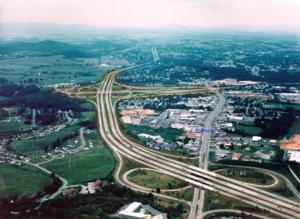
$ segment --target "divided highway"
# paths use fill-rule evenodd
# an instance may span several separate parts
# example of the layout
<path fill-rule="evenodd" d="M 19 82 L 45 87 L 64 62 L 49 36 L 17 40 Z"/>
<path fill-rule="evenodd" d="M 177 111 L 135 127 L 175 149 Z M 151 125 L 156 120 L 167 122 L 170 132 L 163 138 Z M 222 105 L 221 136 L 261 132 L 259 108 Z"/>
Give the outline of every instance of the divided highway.
<path fill-rule="evenodd" d="M 219 93 L 217 93 L 218 101 L 217 105 L 209 115 L 205 122 L 204 126 L 204 130 L 202 134 L 202 142 L 200 150 L 199 161 L 199 167 L 206 170 L 208 169 L 209 154 L 210 138 L 212 130 L 211 128 L 213 123 L 215 119 L 221 112 L 225 104 L 225 100 L 224 96 Z M 202 213 L 203 213 L 205 190 L 197 187 L 195 187 L 194 192 L 193 200 L 189 216 L 189 219 L 200 219 L 203 217 Z"/>
<path fill-rule="evenodd" d="M 190 165 L 168 157 L 149 149 L 126 138 L 120 129 L 114 106 L 112 103 L 112 88 L 115 77 L 120 71 L 116 71 L 110 73 L 106 76 L 97 93 L 97 105 L 99 128 L 100 133 L 103 139 L 111 149 L 117 153 L 129 158 L 146 166 L 157 169 L 187 182 L 197 187 L 218 193 L 225 196 L 231 197 L 249 204 L 253 206 L 258 207 L 282 218 L 289 218 L 291 219 L 300 218 L 300 204 L 296 202 L 254 187 L 242 182 L 237 181 L 195 166 Z M 172 93 L 175 94 L 177 90 L 173 90 Z"/>

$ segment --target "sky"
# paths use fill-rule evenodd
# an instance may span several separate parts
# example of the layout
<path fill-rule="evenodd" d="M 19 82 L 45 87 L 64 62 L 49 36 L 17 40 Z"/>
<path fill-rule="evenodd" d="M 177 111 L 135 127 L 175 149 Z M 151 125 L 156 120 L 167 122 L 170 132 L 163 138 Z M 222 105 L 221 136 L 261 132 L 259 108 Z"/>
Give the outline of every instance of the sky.
<path fill-rule="evenodd" d="M 300 0 L 0 0 L 0 23 L 53 23 L 66 25 L 67 24 L 80 24 L 101 27 L 124 28 L 152 28 L 175 27 L 223 28 L 237 28 L 266 29 L 296 31 L 300 31 Z"/>

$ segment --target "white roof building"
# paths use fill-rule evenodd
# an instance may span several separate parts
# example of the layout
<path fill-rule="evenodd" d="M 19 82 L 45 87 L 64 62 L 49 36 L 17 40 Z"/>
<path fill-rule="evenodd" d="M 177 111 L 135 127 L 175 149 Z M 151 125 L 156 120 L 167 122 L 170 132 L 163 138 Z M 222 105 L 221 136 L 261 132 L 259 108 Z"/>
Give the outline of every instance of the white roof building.
<path fill-rule="evenodd" d="M 224 123 L 220 125 L 227 128 L 232 128 L 233 127 L 233 123 Z"/>
<path fill-rule="evenodd" d="M 228 118 L 230 120 L 238 121 L 242 121 L 243 119 L 243 117 L 241 116 L 233 116 L 229 115 Z"/>
<path fill-rule="evenodd" d="M 274 144 L 278 143 L 277 142 L 276 140 L 272 139 L 269 141 L 269 143 Z"/>
<path fill-rule="evenodd" d="M 171 126 L 171 128 L 180 129 L 184 129 L 186 125 L 181 123 L 172 123 Z"/>
<path fill-rule="evenodd" d="M 124 208 L 119 211 L 118 214 L 121 217 L 119 218 L 130 219 L 167 219 L 166 215 L 160 212 L 148 205 L 145 205 L 145 206 L 141 203 L 137 202 L 133 202 Z"/>
<path fill-rule="evenodd" d="M 128 124 L 132 124 L 132 121 L 131 116 L 122 116 L 121 119 L 123 123 Z"/>
<path fill-rule="evenodd" d="M 164 140 L 161 136 L 157 135 L 155 136 L 147 134 L 141 133 L 143 134 L 138 134 L 139 137 L 141 137 L 154 140 L 158 142 L 163 143 L 164 141 Z"/>
<path fill-rule="evenodd" d="M 300 163 L 300 151 L 290 151 L 288 152 L 290 156 L 289 161 L 294 161 L 298 163 Z"/>
<path fill-rule="evenodd" d="M 258 136 L 253 136 L 252 139 L 253 142 L 257 142 L 262 140 L 262 137 Z"/>

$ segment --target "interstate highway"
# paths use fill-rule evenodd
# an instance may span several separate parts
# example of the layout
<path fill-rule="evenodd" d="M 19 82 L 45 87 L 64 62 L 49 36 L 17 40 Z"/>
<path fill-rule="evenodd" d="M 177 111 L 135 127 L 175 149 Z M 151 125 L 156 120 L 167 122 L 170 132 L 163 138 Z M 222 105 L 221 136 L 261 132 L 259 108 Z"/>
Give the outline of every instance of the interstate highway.
<path fill-rule="evenodd" d="M 112 86 L 114 82 L 115 75 L 119 73 L 119 71 L 115 71 L 110 73 L 106 76 L 97 93 L 97 104 L 99 127 L 102 138 L 113 150 L 135 161 L 150 167 L 165 171 L 167 173 L 178 178 L 186 181 L 195 186 L 219 193 L 223 195 L 237 199 L 266 210 L 274 214 L 284 218 L 300 218 L 300 207 L 299 203 L 287 199 L 259 189 L 238 181 L 222 176 L 203 169 L 180 162 L 164 156 L 127 139 L 121 131 L 116 116 L 115 109 L 112 103 L 111 97 L 112 91 Z M 176 93 L 175 89 L 172 93 Z"/>

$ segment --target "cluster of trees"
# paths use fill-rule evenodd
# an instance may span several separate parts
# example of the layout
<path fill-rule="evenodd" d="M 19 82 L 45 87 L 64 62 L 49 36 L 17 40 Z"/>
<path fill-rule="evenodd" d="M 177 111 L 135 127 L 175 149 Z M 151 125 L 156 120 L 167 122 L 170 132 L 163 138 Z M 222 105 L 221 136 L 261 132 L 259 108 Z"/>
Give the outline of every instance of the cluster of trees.
<path fill-rule="evenodd" d="M 51 175 L 52 179 L 52 184 L 50 185 L 45 186 L 44 191 L 45 194 L 52 194 L 54 193 L 61 187 L 62 183 L 60 179 L 54 174 L 56 173 L 52 173 Z"/>
<path fill-rule="evenodd" d="M 218 67 L 203 63 L 203 60 L 199 60 L 195 61 L 195 57 L 189 57 L 182 60 L 176 60 L 169 58 L 162 58 L 159 65 L 153 65 L 149 70 L 147 67 L 133 70 L 128 70 L 120 75 L 117 79 L 121 82 L 130 84 L 135 85 L 143 83 L 162 83 L 168 85 L 176 85 L 180 81 L 190 81 L 195 79 L 204 78 L 210 78 L 214 80 L 218 80 L 226 78 L 234 78 L 238 80 L 261 80 L 261 78 L 257 76 L 252 75 L 250 71 L 241 66 L 237 68 L 231 67 Z M 181 71 L 176 71 L 173 66 L 180 66 L 186 69 Z"/>
<path fill-rule="evenodd" d="M 19 92 L 22 88 L 22 86 L 20 86 L 9 81 L 3 78 L 0 78 L 0 96 L 9 97 Z"/>
<path fill-rule="evenodd" d="M 64 136 L 65 137 L 58 138 L 49 145 L 47 146 L 45 146 L 44 151 L 46 154 L 49 150 L 57 148 L 61 146 L 63 142 L 65 142 L 70 139 L 71 139 L 76 136 L 78 135 L 78 131 L 75 131 L 69 134 Z"/>
<path fill-rule="evenodd" d="M 101 192 L 97 192 L 96 194 L 80 195 L 72 197 L 50 200 L 44 203 L 39 209 L 28 212 L 25 212 L 15 217 L 22 218 L 33 218 L 37 217 L 42 218 L 108 218 L 109 215 L 116 212 L 123 206 L 134 201 L 140 202 L 144 204 L 149 204 L 157 209 L 167 213 L 170 218 L 178 217 L 185 212 L 182 204 L 175 204 L 167 208 L 156 203 L 154 197 L 151 193 L 147 194 L 138 193 L 134 192 L 128 188 L 118 186 L 114 184 L 110 184 L 103 187 Z M 20 203 L 16 202 L 12 205 L 9 205 L 9 200 L 0 200 L 0 210 L 5 205 L 6 208 L 3 209 L 2 215 L 7 215 L 12 209 L 16 209 L 22 207 L 19 205 L 27 205 L 31 203 L 25 202 Z M 52 184 L 58 187 L 58 181 Z"/>
<path fill-rule="evenodd" d="M 263 117 L 254 121 L 254 124 L 258 127 L 262 128 L 261 136 L 267 138 L 275 138 L 282 137 L 287 133 L 289 129 L 292 125 L 295 119 L 296 112 L 294 108 L 286 108 L 285 113 L 282 113 L 280 117 L 272 119 L 273 120 L 267 119 Z"/>
<path fill-rule="evenodd" d="M 0 108 L 0 120 L 3 120 L 8 117 L 8 112 L 3 109 Z"/>
<path fill-rule="evenodd" d="M 59 55 L 63 55 L 68 58 L 97 57 L 101 54 L 105 54 L 111 52 L 115 50 L 122 50 L 134 44 L 136 42 L 127 40 L 127 41 L 118 42 L 109 40 L 100 40 L 92 43 L 76 45 L 52 40 L 45 40 L 37 42 L 27 42 L 19 41 L 10 43 L 0 44 L 0 54 L 13 54 L 20 51 L 24 52 L 25 50 L 27 53 L 27 55 L 38 53 L 46 54 Z"/>
<path fill-rule="evenodd" d="M 24 195 L 22 197 L 14 196 L 9 197 L 1 199 L 0 200 L 0 218 L 26 218 L 24 217 L 32 218 L 32 216 L 36 216 L 38 212 L 34 210 L 37 206 L 39 203 L 36 201 L 38 200 L 47 194 L 50 195 L 54 193 L 61 187 L 62 183 L 60 179 L 53 172 L 49 175 L 52 179 L 52 183 L 50 185 L 46 185 L 43 190 L 29 197 L 28 197 Z M 15 215 L 10 214 L 11 211 L 19 212 L 23 212 L 23 213 Z M 27 211 L 31 208 L 30 212 Z"/>
<path fill-rule="evenodd" d="M 62 94 L 50 92 L 52 91 L 48 89 L 43 89 L 39 88 L 34 85 L 27 86 L 25 87 L 15 84 L 4 79 L 0 79 L 0 96 L 8 97 L 0 102 L 1 107 L 11 107 L 15 106 L 28 107 L 40 109 L 44 108 L 48 109 L 48 108 L 64 110 L 82 111 L 81 105 L 79 100 L 72 99 Z"/>
<path fill-rule="evenodd" d="M 198 97 L 199 97 L 199 93 L 198 95 L 191 94 L 189 95 L 171 95 L 155 98 L 155 100 L 150 101 L 144 104 L 143 107 L 145 109 L 152 109 L 158 111 L 163 111 L 171 108 L 182 109 L 187 109 L 191 108 L 187 106 L 183 103 L 181 103 L 187 99 L 187 98 Z M 198 109 L 204 109 L 204 107 L 203 106 L 199 106 Z M 209 110 L 211 109 L 207 108 L 205 108 Z"/>

